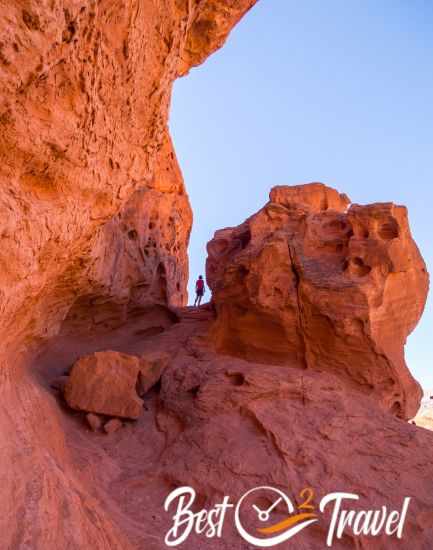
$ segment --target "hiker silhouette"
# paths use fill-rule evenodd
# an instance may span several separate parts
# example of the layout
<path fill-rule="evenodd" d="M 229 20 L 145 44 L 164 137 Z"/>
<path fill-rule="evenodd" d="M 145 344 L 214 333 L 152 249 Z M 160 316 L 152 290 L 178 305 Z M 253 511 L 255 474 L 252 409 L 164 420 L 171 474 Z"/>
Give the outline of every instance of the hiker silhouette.
<path fill-rule="evenodd" d="M 196 292 L 196 296 L 194 304 L 194 306 L 200 306 L 203 295 L 204 297 L 205 290 L 205 286 L 203 278 L 202 274 L 201 276 L 200 274 L 196 282 L 195 288 Z"/>

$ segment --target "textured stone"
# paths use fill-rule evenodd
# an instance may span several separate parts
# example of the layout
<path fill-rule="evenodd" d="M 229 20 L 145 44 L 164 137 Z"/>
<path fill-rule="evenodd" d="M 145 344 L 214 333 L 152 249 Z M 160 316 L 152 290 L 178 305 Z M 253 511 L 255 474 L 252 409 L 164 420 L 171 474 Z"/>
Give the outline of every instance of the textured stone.
<path fill-rule="evenodd" d="M 203 62 L 206 57 L 216 49 L 223 45 L 232 27 L 239 21 L 246 11 L 254 5 L 257 0 L 208 0 L 200 4 L 198 1 L 194 7 L 193 5 L 194 17 L 193 23 L 190 25 L 181 62 L 179 65 L 179 73 L 184 74 L 188 72 L 191 67 L 198 65 Z M 185 6 L 187 2 L 182 2 Z"/>
<path fill-rule="evenodd" d="M 168 443 L 163 453 L 160 466 L 164 473 L 164 479 L 178 486 L 193 486 L 200 502 L 221 502 L 221 495 L 229 495 L 234 502 L 250 489 L 261 486 L 277 487 L 288 493 L 296 507 L 301 501 L 300 492 L 306 487 L 313 487 L 315 511 L 322 497 L 331 492 L 340 491 L 358 494 L 361 501 L 344 506 L 349 509 L 376 509 L 384 505 L 391 509 L 400 509 L 404 498 L 412 496 L 402 541 L 383 535 L 376 537 L 354 537 L 349 528 L 345 528 L 345 535 L 333 544 L 333 548 L 348 550 L 364 544 L 366 548 L 390 550 L 410 547 L 428 550 L 433 529 L 432 516 L 428 511 L 433 503 L 430 487 L 433 459 L 433 434 L 399 419 L 380 409 L 374 398 L 349 387 L 341 377 L 325 371 L 289 369 L 252 362 L 232 357 L 208 354 L 204 368 L 203 357 L 195 361 L 191 354 L 176 361 L 164 372 L 158 423 L 164 431 Z M 289 544 L 298 549 L 313 550 L 326 547 L 326 538 L 331 518 L 327 509 L 318 524 L 299 533 Z M 227 521 L 222 540 L 189 537 L 188 549 L 217 550 L 228 548 L 243 548 L 239 534 L 230 527 Z M 246 518 L 258 524 L 252 509 Z"/>
<path fill-rule="evenodd" d="M 289 488 L 294 498 L 308 483 L 318 495 L 341 489 L 360 493 L 367 508 L 386 504 L 396 509 L 407 494 L 413 497 L 401 547 L 430 549 L 433 534 L 432 495 L 433 434 L 389 415 L 384 408 L 404 417 L 416 406 L 418 391 L 403 363 L 403 341 L 421 314 L 428 279 L 408 229 L 405 209 L 390 204 L 348 208 L 348 198 L 322 186 L 272 190 L 272 202 L 240 227 L 219 232 L 211 250 L 208 274 L 213 286 L 218 317 L 212 329 L 212 310 L 175 314 L 166 306 L 186 304 L 187 247 L 192 215 L 167 128 L 172 81 L 217 49 L 253 0 L 126 2 L 83 0 L 24 1 L 0 4 L 0 205 L 6 214 L 0 221 L 0 295 L 1 469 L 0 525 L 3 548 L 162 550 L 172 516 L 163 512 L 163 502 L 172 487 L 193 485 L 203 504 L 227 494 L 233 499 L 260 483 Z M 72 402 L 136 413 L 142 401 L 134 394 L 138 373 L 147 372 L 146 389 L 158 376 L 141 356 L 168 352 L 171 360 L 161 371 L 161 392 L 146 396 L 147 412 L 135 424 L 100 443 L 46 391 L 47 382 L 75 362 L 68 385 Z M 187 550 L 243 550 L 245 545 L 227 523 L 223 538 L 210 540 L 191 534 Z M 395 549 L 395 538 L 356 539 L 347 534 L 334 548 L 364 547 Z M 298 536 L 295 547 L 310 550 L 323 547 L 327 518 L 319 526 Z M 77 356 L 114 346 L 137 357 L 111 352 L 107 364 L 90 354 L 76 364 Z M 206 338 L 209 329 L 223 355 L 214 352 Z"/>
<path fill-rule="evenodd" d="M 69 406 L 74 409 L 107 415 L 135 419 L 140 416 L 142 409 L 142 402 L 135 391 L 140 367 L 140 360 L 136 357 L 111 351 L 98 352 L 80 359 L 74 364 L 67 384 L 65 388 L 65 398 Z"/>
<path fill-rule="evenodd" d="M 120 429 L 123 425 L 122 421 L 118 419 L 114 418 L 104 424 L 104 431 L 108 434 L 113 433 Z"/>
<path fill-rule="evenodd" d="M 6 3 L 0 9 L 0 207 L 9 214 L 0 220 L 0 322 L 5 335 L 1 347 L 54 334 L 72 305 L 83 297 L 91 297 L 93 305 L 99 297 L 105 302 L 119 304 L 121 312 L 137 305 L 159 303 L 186 304 L 188 271 L 186 253 L 192 217 L 187 196 L 168 132 L 167 123 L 173 81 L 222 45 L 231 28 L 256 0 L 187 2 L 183 0 L 144 3 L 139 8 L 134 0 L 121 5 L 112 0 L 106 0 L 101 6 L 97 1 L 71 0 L 47 2 L 29 0 L 24 3 Z"/>
<path fill-rule="evenodd" d="M 361 502 L 353 503 L 355 509 L 400 508 L 405 496 L 412 496 L 402 541 L 387 536 L 355 538 L 347 528 L 345 535 L 332 546 L 339 550 L 350 550 L 360 544 L 368 548 L 390 550 L 410 544 L 415 548 L 428 549 L 433 535 L 431 482 L 433 459 L 433 434 L 396 417 L 383 409 L 377 393 L 360 391 L 358 385 L 349 383 L 343 373 L 304 369 L 302 362 L 289 368 L 244 359 L 216 352 L 208 336 L 216 317 L 211 308 L 195 311 L 186 308 L 178 313 L 182 321 L 149 339 L 143 339 L 136 331 L 141 319 L 130 319 L 128 326 L 102 334 L 71 335 L 67 330 L 50 342 L 40 372 L 45 375 L 69 365 L 78 345 L 84 348 L 100 348 L 116 342 L 140 358 L 165 353 L 171 358 L 162 374 L 159 391 L 146 394 L 145 411 L 137 422 L 103 440 L 94 438 L 58 406 L 44 411 L 35 428 L 40 428 L 41 420 L 48 423 L 50 436 L 57 433 L 52 427 L 53 420 L 60 415 L 67 443 L 81 468 L 76 476 L 97 494 L 109 521 L 97 530 L 101 535 L 118 528 L 137 550 L 145 549 L 164 550 L 164 536 L 172 525 L 173 510 L 163 512 L 164 500 L 174 487 L 191 486 L 198 492 L 194 511 L 221 501 L 223 495 L 229 495 L 232 502 L 252 488 L 264 485 L 282 488 L 292 497 L 295 506 L 300 504 L 300 492 L 307 486 L 314 488 L 316 511 L 320 499 L 329 492 L 344 491 L 359 494 Z M 222 537 L 210 539 L 192 532 L 186 543 L 188 550 L 244 550 L 245 544 L 233 527 L 233 514 L 229 509 Z M 308 550 L 324 548 L 330 518 L 327 512 L 317 525 L 296 535 L 293 543 L 297 549 Z M 61 498 L 57 492 L 44 501 L 47 506 Z M 26 455 L 16 450 L 21 469 Z M 74 470 L 61 463 L 69 478 Z M 4 416 L 5 427 L 16 419 Z M 69 351 L 59 360 L 58 349 Z M 61 509 L 57 517 L 64 517 Z"/>
<path fill-rule="evenodd" d="M 404 346 L 407 336 L 415 327 L 423 311 L 428 289 L 428 274 L 422 258 L 411 236 L 405 207 L 387 203 L 364 206 L 348 204 L 350 199 L 323 185 L 315 183 L 303 186 L 277 187 L 271 191 L 269 203 L 240 226 L 218 231 L 208 246 L 207 275 L 217 313 L 217 321 L 213 330 L 213 338 L 219 351 L 250 359 L 320 370 L 336 374 L 363 391 L 375 394 L 385 408 L 404 418 L 409 418 L 415 414 L 419 405 L 421 390 L 408 371 L 404 359 Z"/>

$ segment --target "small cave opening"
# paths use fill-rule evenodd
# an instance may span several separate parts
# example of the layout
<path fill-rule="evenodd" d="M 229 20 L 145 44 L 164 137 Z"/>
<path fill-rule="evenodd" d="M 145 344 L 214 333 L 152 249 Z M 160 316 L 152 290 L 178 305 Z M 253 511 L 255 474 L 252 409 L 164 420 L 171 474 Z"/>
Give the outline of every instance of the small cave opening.
<path fill-rule="evenodd" d="M 239 279 L 242 281 L 249 275 L 250 271 L 246 266 L 242 265 L 241 264 L 238 268 L 238 271 Z"/>
<path fill-rule="evenodd" d="M 396 401 L 392 404 L 391 409 L 391 413 L 399 418 L 403 418 L 402 406 L 400 402 L 398 401 Z"/>
<path fill-rule="evenodd" d="M 384 240 L 392 240 L 399 237 L 399 230 L 397 221 L 391 218 L 380 226 L 378 231 L 378 235 Z"/>
<path fill-rule="evenodd" d="M 134 241 L 138 239 L 138 234 L 136 230 L 134 229 L 132 229 L 128 231 L 128 237 L 129 239 Z"/>
<path fill-rule="evenodd" d="M 160 286 L 160 293 L 161 297 L 165 302 L 167 299 L 167 274 L 166 269 L 163 263 L 161 261 L 158 265 L 157 272 L 157 276 Z"/>
<path fill-rule="evenodd" d="M 243 373 L 226 373 L 226 377 L 227 377 L 231 385 L 238 387 L 243 386 L 245 382 L 245 377 Z"/>
<path fill-rule="evenodd" d="M 372 270 L 371 266 L 367 265 L 361 257 L 354 257 L 352 258 L 347 258 L 343 261 L 342 266 L 342 271 L 353 275 L 359 277 L 365 277 L 370 274 Z"/>
<path fill-rule="evenodd" d="M 198 396 L 200 389 L 200 385 L 198 384 L 189 389 L 188 392 L 190 394 L 195 398 Z"/>
<path fill-rule="evenodd" d="M 237 238 L 240 243 L 241 247 L 241 249 L 245 249 L 247 247 L 251 240 L 251 232 L 249 228 L 248 229 L 241 233 Z"/>
<path fill-rule="evenodd" d="M 359 257 L 356 257 L 352 259 L 352 263 L 351 267 L 354 274 L 360 277 L 364 277 L 370 273 L 372 268 L 369 266 L 365 264 L 363 259 Z"/>

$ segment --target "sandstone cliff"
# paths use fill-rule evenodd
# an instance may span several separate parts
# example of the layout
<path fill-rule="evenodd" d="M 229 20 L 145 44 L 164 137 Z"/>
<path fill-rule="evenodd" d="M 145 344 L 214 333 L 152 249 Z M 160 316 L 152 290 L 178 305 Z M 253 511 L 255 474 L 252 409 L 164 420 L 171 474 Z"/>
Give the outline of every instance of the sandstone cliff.
<path fill-rule="evenodd" d="M 222 45 L 230 29 L 256 0 L 164 0 L 160 2 L 98 0 L 60 0 L 39 2 L 28 0 L 2 4 L 0 12 L 0 203 L 4 215 L 0 223 L 0 316 L 4 334 L 2 346 L 20 341 L 53 335 L 75 300 L 86 297 L 94 304 L 99 298 L 116 303 L 186 303 L 186 281 L 188 277 L 186 249 L 191 224 L 191 212 L 167 129 L 168 111 L 173 81 Z"/>

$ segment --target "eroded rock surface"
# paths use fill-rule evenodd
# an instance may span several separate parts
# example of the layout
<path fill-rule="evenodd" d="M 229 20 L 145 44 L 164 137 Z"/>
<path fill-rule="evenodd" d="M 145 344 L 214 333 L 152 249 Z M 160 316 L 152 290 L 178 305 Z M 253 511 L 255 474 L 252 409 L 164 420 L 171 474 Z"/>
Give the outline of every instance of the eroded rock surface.
<path fill-rule="evenodd" d="M 55 0 L 51 2 L 28 1 L 2 4 L 0 12 L 0 206 L 5 213 L 0 222 L 0 322 L 5 334 L 1 345 L 24 343 L 55 334 L 72 304 L 79 298 L 88 296 L 128 306 L 137 302 L 185 304 L 187 299 L 186 284 L 188 276 L 186 253 L 192 215 L 167 128 L 168 112 L 173 81 L 222 45 L 232 27 L 256 0 L 229 0 L 140 2 L 132 0 L 120 4 L 112 0 Z"/>
<path fill-rule="evenodd" d="M 334 540 L 333 548 L 350 550 L 362 547 L 369 549 L 406 550 L 408 546 L 428 550 L 433 530 L 433 517 L 427 503 L 433 503 L 430 487 L 433 459 L 433 434 L 382 411 L 375 398 L 349 389 L 346 382 L 332 373 L 285 368 L 214 354 L 196 341 L 164 374 L 161 395 L 163 407 L 158 413 L 158 424 L 167 434 L 168 445 L 162 455 L 162 471 L 174 486 L 192 486 L 197 494 L 197 505 L 221 502 L 222 495 L 231 495 L 234 502 L 250 489 L 261 486 L 278 487 L 291 495 L 296 506 L 303 502 L 301 491 L 306 487 L 314 488 L 314 509 L 323 496 L 334 491 L 347 491 L 360 495 L 360 501 L 350 505 L 350 509 L 360 510 L 377 509 L 384 505 L 391 509 L 400 508 L 405 496 L 412 497 L 402 540 L 380 534 L 377 538 L 369 536 L 355 537 L 348 528 L 341 540 Z M 331 518 L 329 509 L 318 523 L 308 528 L 282 547 L 310 550 L 324 549 Z M 238 533 L 228 520 L 222 542 L 191 536 L 189 548 L 244 548 Z M 283 507 L 277 511 L 274 522 L 284 519 L 287 515 Z M 248 519 L 251 526 L 257 525 L 257 517 L 251 509 Z M 262 510 L 273 504 L 265 501 Z"/>
<path fill-rule="evenodd" d="M 87 423 L 91 430 L 96 432 L 96 431 L 100 430 L 102 426 L 102 422 L 101 418 L 97 415 L 93 413 L 87 413 L 85 418 Z"/>
<path fill-rule="evenodd" d="M 165 549 L 164 537 L 170 528 L 174 511 L 164 512 L 163 504 L 166 497 L 175 487 L 192 486 L 198 495 L 193 510 L 212 507 L 228 494 L 233 503 L 248 490 L 263 485 L 277 487 L 288 493 L 297 507 L 302 501 L 300 493 L 305 487 L 313 487 L 315 511 L 321 498 L 329 492 L 344 491 L 357 493 L 361 500 L 349 509 L 400 508 L 405 497 L 412 497 L 402 540 L 382 534 L 377 538 L 369 536 L 354 537 L 349 528 L 333 546 L 339 550 L 352 550 L 364 545 L 366 549 L 406 550 L 409 542 L 416 549 L 429 550 L 433 533 L 433 498 L 430 487 L 433 459 L 433 434 L 383 411 L 374 393 L 362 393 L 337 374 L 313 369 L 289 368 L 218 354 L 207 337 L 215 321 L 211 309 L 186 310 L 181 321 L 162 333 L 146 339 L 135 337 L 135 325 L 120 329 L 117 351 L 147 356 L 163 351 L 172 357 L 162 376 L 160 388 L 155 388 L 144 396 L 143 413 L 136 422 L 129 423 L 108 437 L 99 438 L 77 422 L 65 431 L 66 442 L 76 462 L 86 464 L 85 472 L 98 492 L 113 525 L 119 527 L 135 549 Z M 191 533 L 184 545 L 190 550 L 246 550 L 249 546 L 234 529 L 233 513 L 229 510 L 221 538 L 210 539 Z M 104 336 L 68 337 L 53 343 L 44 361 L 68 364 L 68 354 L 58 355 L 60 349 L 73 349 L 75 344 L 105 346 L 113 344 L 113 332 Z M 299 534 L 289 544 L 303 550 L 324 549 L 331 516 L 328 510 L 318 523 Z M 72 423 L 71 416 L 52 407 L 51 415 Z M 286 518 L 286 510 L 276 509 L 274 520 Z M 248 521 L 255 519 L 252 511 Z"/>
<path fill-rule="evenodd" d="M 122 423 L 119 419 L 115 418 L 113 418 L 104 424 L 104 431 L 108 434 L 110 434 L 115 432 L 122 428 L 123 424 Z"/>
<path fill-rule="evenodd" d="M 418 411 L 421 389 L 411 376 L 404 361 L 404 346 L 407 336 L 415 327 L 423 311 L 428 289 L 428 274 L 423 260 L 411 236 L 405 207 L 387 203 L 363 206 L 350 204 L 349 198 L 321 184 L 309 184 L 304 186 L 278 186 L 271 191 L 269 203 L 240 226 L 217 231 L 214 238 L 208 245 L 207 277 L 217 312 L 217 321 L 213 331 L 213 337 L 219 351 L 254 360 L 297 366 L 336 374 L 352 386 L 377 396 L 384 408 L 404 418 L 411 418 Z"/>

